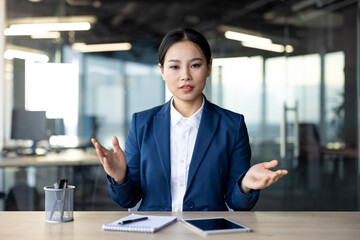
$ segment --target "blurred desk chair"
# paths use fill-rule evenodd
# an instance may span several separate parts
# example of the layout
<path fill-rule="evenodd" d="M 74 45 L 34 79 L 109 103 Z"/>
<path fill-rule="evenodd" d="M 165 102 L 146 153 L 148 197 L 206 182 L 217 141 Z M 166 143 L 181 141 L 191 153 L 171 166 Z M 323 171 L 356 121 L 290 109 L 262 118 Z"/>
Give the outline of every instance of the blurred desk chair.
<path fill-rule="evenodd" d="M 8 211 L 37 211 L 41 210 L 40 203 L 40 197 L 38 192 L 36 188 L 23 184 L 18 184 L 20 185 L 15 185 L 9 192 L 6 198 L 5 203 L 5 210 Z"/>
<path fill-rule="evenodd" d="M 299 126 L 299 158 L 303 161 L 308 161 L 319 160 L 321 157 L 321 150 L 322 148 L 317 128 L 314 124 L 304 123 L 300 123 Z"/>
<path fill-rule="evenodd" d="M 38 211 L 43 209 L 44 207 L 41 208 L 40 205 L 41 202 L 40 195 L 36 188 L 29 186 L 27 182 L 26 171 L 23 169 L 19 169 L 15 174 L 16 183 L 14 185 L 5 196 L 5 202 L 4 211 Z"/>
<path fill-rule="evenodd" d="M 0 192 L 0 200 L 6 197 L 6 194 L 4 192 Z"/>
<path fill-rule="evenodd" d="M 321 181 L 323 179 L 325 164 L 329 162 L 333 164 L 330 177 L 331 179 L 330 183 L 333 187 L 337 184 L 341 184 L 340 180 L 343 180 L 346 171 L 345 168 L 350 169 L 354 167 L 354 163 L 358 156 L 357 148 L 348 148 L 343 144 L 338 142 L 336 143 L 329 143 L 325 146 L 321 145 L 320 139 L 317 128 L 315 124 L 301 123 L 299 126 L 299 167 L 300 179 L 304 179 L 306 185 L 310 190 L 314 190 L 316 191 L 322 187 Z M 348 161 L 352 159 L 354 161 Z"/>
<path fill-rule="evenodd" d="M 299 170 L 299 178 L 301 182 L 305 183 L 305 186 L 309 189 L 315 191 L 319 190 L 321 187 L 321 165 L 323 161 L 321 151 L 322 148 L 317 128 L 316 128 L 315 124 L 305 123 L 299 123 L 299 158 L 298 156 L 299 164 L 298 168 Z"/>
<path fill-rule="evenodd" d="M 331 161 L 333 164 L 333 168 L 331 178 L 331 185 L 337 185 L 342 184 L 341 181 L 345 179 L 346 173 L 355 172 L 358 155 L 358 149 L 355 147 L 351 148 L 345 146 L 345 144 L 337 142 L 329 143 L 328 142 L 327 146 L 322 149 L 322 153 L 325 157 L 326 161 Z M 347 174 L 350 175 L 352 174 Z"/>

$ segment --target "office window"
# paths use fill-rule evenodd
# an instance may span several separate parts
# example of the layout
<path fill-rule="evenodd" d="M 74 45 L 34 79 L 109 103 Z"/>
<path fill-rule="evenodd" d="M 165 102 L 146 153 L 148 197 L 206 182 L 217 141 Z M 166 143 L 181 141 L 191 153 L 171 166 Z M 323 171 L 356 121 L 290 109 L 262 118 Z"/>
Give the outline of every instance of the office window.
<path fill-rule="evenodd" d="M 82 85 L 82 93 L 81 91 L 83 102 L 81 111 L 82 121 L 83 123 L 90 122 L 88 131 L 94 131 L 90 137 L 95 137 L 102 141 L 105 146 L 112 146 L 111 141 L 112 136 L 118 136 L 121 143 L 125 141 L 124 137 L 125 135 L 125 94 L 124 69 L 123 62 L 117 59 L 108 58 L 99 56 L 87 55 L 84 60 L 84 81 Z"/>
<path fill-rule="evenodd" d="M 127 84 L 127 109 L 128 113 L 127 115 L 128 119 L 127 120 L 129 124 L 133 113 L 151 108 L 164 103 L 165 98 L 164 93 L 165 84 L 161 77 L 160 70 L 157 65 L 143 64 L 132 62 L 126 62 L 125 67 L 125 73 Z"/>
<path fill-rule="evenodd" d="M 259 125 L 261 118 L 261 105 L 263 62 L 263 58 L 258 56 L 253 57 L 225 58 L 213 59 L 212 87 L 213 86 L 212 94 L 214 98 L 214 102 L 222 106 L 223 107 L 242 114 L 245 116 L 245 120 L 248 128 L 249 133 L 253 138 L 262 134 L 259 131 Z"/>
<path fill-rule="evenodd" d="M 157 65 L 136 63 L 117 59 L 93 55 L 86 55 L 84 61 L 84 79 L 81 92 L 83 101 L 81 111 L 83 130 L 83 136 L 85 131 L 92 131 L 92 137 L 97 137 L 106 147 L 112 147 L 111 140 L 112 136 L 117 136 L 122 147 L 124 145 L 131 119 L 133 113 L 147 109 L 164 103 L 164 85 Z"/>
<path fill-rule="evenodd" d="M 266 68 L 265 76 L 266 80 L 267 103 L 267 122 L 270 124 L 275 124 L 280 123 L 282 116 L 282 106 L 286 103 L 290 107 L 294 106 L 297 101 L 299 105 L 299 121 L 304 121 L 317 123 L 319 120 L 319 96 L 320 92 L 319 88 L 320 80 L 320 58 L 318 54 L 312 54 L 293 57 L 279 57 L 267 59 L 265 64 Z"/>
<path fill-rule="evenodd" d="M 63 118 L 66 129 L 65 131 L 67 135 L 77 136 L 78 112 L 78 103 L 79 99 L 78 95 L 79 89 L 79 81 L 78 66 L 76 63 L 72 64 L 62 63 L 38 63 L 26 61 L 25 78 L 25 109 L 31 111 L 46 111 L 46 118 Z"/>
<path fill-rule="evenodd" d="M 327 141 L 337 141 L 341 140 L 344 136 L 342 134 L 344 130 L 343 128 L 344 120 L 344 86 L 345 78 L 344 74 L 345 60 L 344 52 L 340 51 L 340 52 L 329 53 L 325 55 L 324 59 L 325 69 L 325 108 L 327 131 Z"/>

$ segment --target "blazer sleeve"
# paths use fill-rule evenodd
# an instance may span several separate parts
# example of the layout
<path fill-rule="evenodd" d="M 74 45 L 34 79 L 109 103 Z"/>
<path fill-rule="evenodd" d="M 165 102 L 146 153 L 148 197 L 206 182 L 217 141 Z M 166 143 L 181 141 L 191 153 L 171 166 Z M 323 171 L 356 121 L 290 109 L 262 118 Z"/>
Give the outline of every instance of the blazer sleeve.
<path fill-rule="evenodd" d="M 237 133 L 235 144 L 232 152 L 230 156 L 230 169 L 226 188 L 226 192 L 225 199 L 229 207 L 234 210 L 251 210 L 255 205 L 259 197 L 260 190 L 253 190 L 249 193 L 245 194 L 241 189 L 241 182 L 246 173 L 250 167 L 251 150 L 250 147 L 248 134 L 243 115 L 239 115 L 240 117 L 238 124 L 236 133 Z"/>
<path fill-rule="evenodd" d="M 127 163 L 127 180 L 123 183 L 118 185 L 114 183 L 113 179 L 109 176 L 107 176 L 109 191 L 111 198 L 118 204 L 122 207 L 126 208 L 130 208 L 135 206 L 142 198 L 142 194 L 140 180 L 140 148 L 137 140 L 136 117 L 136 112 L 132 118 L 131 124 L 125 145 L 125 155 Z"/>

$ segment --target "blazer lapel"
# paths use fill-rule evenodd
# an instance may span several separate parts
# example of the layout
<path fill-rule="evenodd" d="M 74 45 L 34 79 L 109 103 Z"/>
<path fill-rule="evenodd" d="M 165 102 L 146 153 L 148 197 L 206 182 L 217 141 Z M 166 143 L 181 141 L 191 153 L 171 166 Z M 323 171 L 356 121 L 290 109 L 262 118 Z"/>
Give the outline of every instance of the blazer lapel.
<path fill-rule="evenodd" d="M 215 112 L 211 104 L 205 98 L 205 103 L 199 128 L 195 144 L 191 162 L 190 165 L 187 186 L 187 190 L 191 184 L 199 166 L 202 161 L 204 156 L 207 152 L 208 148 L 214 137 L 218 127 L 220 116 L 217 112 Z"/>
<path fill-rule="evenodd" d="M 165 177 L 166 176 L 167 184 L 170 191 L 170 104 L 171 100 L 168 103 L 164 104 L 160 111 L 154 116 L 154 133 L 157 149 L 160 159 Z"/>

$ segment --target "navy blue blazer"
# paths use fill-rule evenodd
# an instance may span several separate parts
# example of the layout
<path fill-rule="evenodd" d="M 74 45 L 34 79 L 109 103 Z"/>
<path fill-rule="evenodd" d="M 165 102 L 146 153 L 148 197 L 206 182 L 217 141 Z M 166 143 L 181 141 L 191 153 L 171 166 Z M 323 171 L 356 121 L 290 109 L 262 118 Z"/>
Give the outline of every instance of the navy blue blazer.
<path fill-rule="evenodd" d="M 204 107 L 190 165 L 187 186 L 183 201 L 183 211 L 228 211 L 227 205 L 234 210 L 250 210 L 256 204 L 260 190 L 253 191 L 245 195 L 239 186 L 242 179 L 250 166 L 251 153 L 246 126 L 243 115 L 232 112 L 215 105 L 205 99 Z M 124 208 L 132 208 L 142 199 L 139 211 L 171 211 L 172 202 L 170 184 L 170 108 L 171 100 L 163 105 L 142 112 L 134 113 L 125 146 L 125 153 L 128 169 L 126 182 L 116 186 L 112 178 L 108 176 L 109 191 L 113 200 Z"/>

